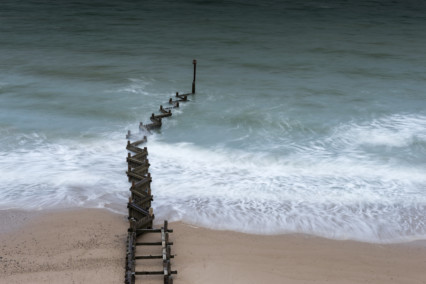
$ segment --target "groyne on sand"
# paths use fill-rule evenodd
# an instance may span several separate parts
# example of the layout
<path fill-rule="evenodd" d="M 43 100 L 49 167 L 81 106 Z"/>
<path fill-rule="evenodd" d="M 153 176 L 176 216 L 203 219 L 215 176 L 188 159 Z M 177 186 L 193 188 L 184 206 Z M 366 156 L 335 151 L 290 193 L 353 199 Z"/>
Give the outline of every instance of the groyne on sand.
<path fill-rule="evenodd" d="M 126 148 L 128 151 L 127 161 L 128 167 L 127 174 L 128 178 L 131 183 L 129 201 L 127 206 L 128 210 L 129 227 L 127 239 L 125 283 L 130 284 L 135 283 L 136 275 L 163 275 L 164 279 L 164 284 L 173 284 L 173 274 L 177 274 L 177 271 L 171 269 L 171 259 L 175 257 L 171 253 L 171 247 L 174 243 L 169 240 L 169 233 L 173 232 L 168 226 L 168 221 L 164 220 L 162 228 L 153 228 L 153 221 L 155 217 L 151 204 L 153 197 L 151 190 L 151 186 L 152 178 L 149 172 L 149 168 L 148 151 L 147 147 L 142 148 L 139 146 L 147 142 L 147 136 L 151 131 L 161 127 L 163 118 L 172 117 L 172 108 L 179 108 L 179 104 L 183 102 L 188 102 L 188 95 L 195 95 L 196 65 L 196 60 L 193 60 L 194 69 L 192 87 L 192 93 L 180 94 L 177 92 L 175 98 L 170 98 L 168 102 L 170 107 L 159 106 L 159 114 L 152 113 L 150 118 L 151 123 L 147 124 L 139 123 L 139 132 L 144 134 L 143 138 L 133 142 L 129 141 L 134 137 L 129 129 L 126 138 L 128 139 Z M 154 259 L 162 259 L 162 267 L 154 270 L 136 270 L 137 260 L 145 260 L 149 261 Z M 161 238 L 157 241 L 142 241 L 147 234 L 159 235 Z M 152 254 L 146 254 L 146 247 L 161 247 L 157 250 L 152 250 Z M 139 255 L 138 247 L 143 247 L 143 255 Z"/>

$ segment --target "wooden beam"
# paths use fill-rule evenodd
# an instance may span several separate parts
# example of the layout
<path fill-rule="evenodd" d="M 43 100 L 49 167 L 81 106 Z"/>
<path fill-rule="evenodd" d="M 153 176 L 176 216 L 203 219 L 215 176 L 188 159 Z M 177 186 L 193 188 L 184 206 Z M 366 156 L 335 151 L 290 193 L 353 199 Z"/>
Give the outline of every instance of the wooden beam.
<path fill-rule="evenodd" d="M 137 241 L 136 246 L 162 246 L 162 242 L 138 242 Z M 169 242 L 165 245 L 173 245 L 173 242 Z"/>
<path fill-rule="evenodd" d="M 137 271 L 136 270 L 135 275 L 164 275 L 164 271 Z M 176 271 L 171 271 L 170 275 L 171 274 L 178 274 L 178 272 Z"/>
<path fill-rule="evenodd" d="M 136 141 L 131 143 L 131 145 L 136 146 L 141 145 L 139 144 L 146 143 L 147 141 L 147 136 L 144 136 L 143 139 L 139 140 Z"/>
<path fill-rule="evenodd" d="M 126 173 L 130 180 L 132 178 L 137 179 L 137 181 L 140 181 L 146 178 L 145 176 L 135 173 L 131 171 L 129 172 L 128 170 Z"/>
<path fill-rule="evenodd" d="M 135 259 L 161 259 L 164 257 L 161 255 L 147 255 L 143 256 L 135 256 Z M 170 258 L 174 258 L 174 255 L 170 255 Z"/>
<path fill-rule="evenodd" d="M 149 211 L 145 210 L 139 206 L 132 202 L 133 203 L 128 203 L 128 208 L 131 209 L 132 209 L 146 216 L 149 216 Z"/>
<path fill-rule="evenodd" d="M 155 217 L 154 215 L 152 215 L 144 217 L 136 222 L 135 226 L 136 230 L 141 229 L 152 228 L 152 223 Z M 138 237 L 140 234 L 141 233 L 137 233 Z"/>
<path fill-rule="evenodd" d="M 138 229 L 137 232 L 148 233 L 160 233 L 163 231 L 160 229 Z M 169 233 L 173 233 L 173 229 L 168 229 L 167 232 Z"/>

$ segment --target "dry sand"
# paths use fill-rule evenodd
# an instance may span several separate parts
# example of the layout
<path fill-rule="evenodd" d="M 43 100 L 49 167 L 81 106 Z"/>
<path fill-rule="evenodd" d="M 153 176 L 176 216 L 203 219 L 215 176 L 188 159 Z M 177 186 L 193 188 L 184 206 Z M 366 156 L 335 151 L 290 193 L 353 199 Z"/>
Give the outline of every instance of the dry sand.
<path fill-rule="evenodd" d="M 169 226 L 175 230 L 170 239 L 175 242 L 172 250 L 176 255 L 172 267 L 180 272 L 175 278 L 175 283 L 340 283 L 426 283 L 426 246 L 422 243 L 417 243 L 394 245 L 382 245 L 345 241 L 336 241 L 302 235 L 258 236 L 225 231 L 216 231 L 194 227 L 183 223 L 173 223 Z M 0 283 L 123 283 L 124 277 L 125 249 L 127 222 L 125 217 L 99 209 L 84 209 L 78 210 L 40 212 L 36 213 L 10 210 L 0 212 Z M 149 282 L 147 277 L 139 277 L 137 283 L 162 283 L 162 277 L 150 275 Z M 144 269 L 141 264 L 137 270 Z"/>

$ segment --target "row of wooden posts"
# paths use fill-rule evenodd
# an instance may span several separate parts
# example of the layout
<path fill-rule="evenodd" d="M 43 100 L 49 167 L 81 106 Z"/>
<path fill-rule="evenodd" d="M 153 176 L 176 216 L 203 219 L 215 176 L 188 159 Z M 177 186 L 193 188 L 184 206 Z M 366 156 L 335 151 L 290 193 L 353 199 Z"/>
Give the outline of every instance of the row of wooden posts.
<path fill-rule="evenodd" d="M 131 142 L 132 134 L 129 130 L 126 137 L 128 139 L 126 148 L 128 151 L 127 161 L 128 167 L 127 174 L 128 178 L 131 183 L 129 201 L 127 206 L 128 212 L 129 226 L 127 240 L 126 262 L 125 283 L 130 284 L 135 283 L 136 275 L 163 275 L 164 279 L 164 284 L 173 284 L 173 279 L 172 275 L 178 272 L 171 269 L 171 259 L 175 257 L 171 253 L 171 247 L 174 243 L 169 241 L 169 234 L 174 231 L 169 229 L 167 220 L 165 220 L 162 227 L 157 229 L 153 228 L 153 222 L 155 217 L 151 205 L 153 198 L 151 191 L 151 185 L 152 179 L 149 170 L 150 164 L 148 158 L 148 151 L 147 147 L 141 148 L 140 145 L 147 142 L 147 135 L 143 139 Z M 152 114 L 150 118 L 151 123 L 145 125 L 141 122 L 138 129 L 148 135 L 151 130 L 161 127 L 163 118 L 172 116 L 172 108 L 178 108 L 180 103 L 188 101 L 188 96 L 195 94 L 196 64 L 196 60 L 193 60 L 194 72 L 192 87 L 192 93 L 182 94 L 177 93 L 174 99 L 170 98 L 168 107 L 159 106 L 159 114 Z M 141 260 L 144 259 L 163 259 L 162 269 L 154 271 L 136 271 L 136 260 Z M 157 255 L 136 255 L 136 248 L 139 247 L 154 246 L 161 246 L 161 249 Z M 157 242 L 137 242 L 138 238 L 149 233 L 154 233 L 161 234 L 161 240 Z"/>

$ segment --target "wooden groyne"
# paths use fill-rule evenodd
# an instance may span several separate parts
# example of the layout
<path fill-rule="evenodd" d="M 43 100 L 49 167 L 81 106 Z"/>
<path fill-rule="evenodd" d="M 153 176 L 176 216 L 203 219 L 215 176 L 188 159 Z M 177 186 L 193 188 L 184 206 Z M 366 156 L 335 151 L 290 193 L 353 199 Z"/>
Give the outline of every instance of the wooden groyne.
<path fill-rule="evenodd" d="M 168 228 L 168 221 L 164 220 L 162 228 L 153 228 L 153 223 L 155 216 L 151 204 L 153 197 L 151 190 L 152 177 L 149 171 L 150 164 L 148 158 L 148 151 L 147 147 L 139 147 L 147 142 L 147 136 L 145 135 L 142 139 L 132 142 L 130 141 L 133 136 L 130 129 L 125 137 L 128 139 L 126 148 L 128 152 L 127 160 L 128 168 L 126 173 L 131 184 L 129 201 L 127 205 L 128 211 L 129 226 L 127 240 L 125 275 L 125 284 L 134 284 L 137 275 L 163 275 L 164 284 L 173 284 L 173 275 L 178 273 L 171 268 L 171 260 L 175 257 L 171 252 L 171 247 L 174 243 L 169 240 L 169 234 L 174 231 Z M 188 102 L 188 96 L 195 94 L 196 60 L 193 60 L 194 72 L 191 93 L 183 94 L 176 93 L 175 97 L 168 100 L 169 107 L 160 106 L 158 114 L 152 113 L 150 118 L 151 123 L 147 124 L 139 123 L 139 130 L 145 134 L 150 134 L 151 130 L 161 128 L 163 118 L 172 117 L 172 108 L 178 108 L 180 103 Z M 140 271 L 135 269 L 140 260 L 151 260 L 154 259 L 162 259 L 162 266 L 155 270 L 148 270 Z M 159 236 L 158 241 L 138 242 L 146 234 L 154 234 Z M 159 247 L 158 251 L 154 254 L 145 254 L 139 255 L 140 250 L 144 253 L 146 247 Z"/>

